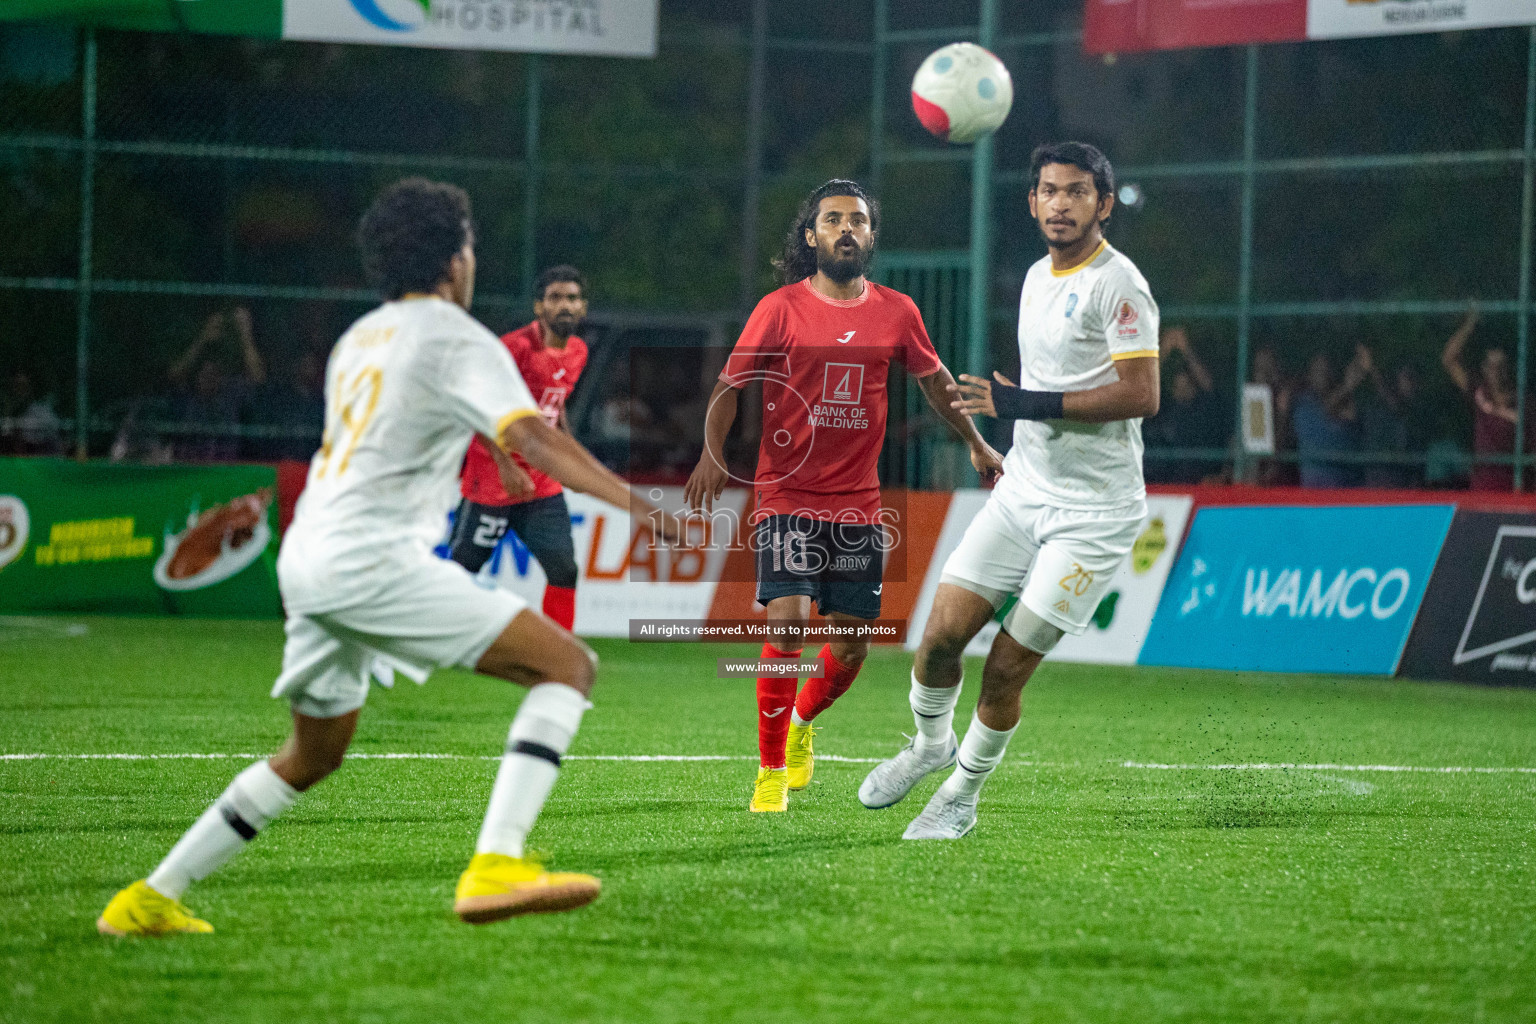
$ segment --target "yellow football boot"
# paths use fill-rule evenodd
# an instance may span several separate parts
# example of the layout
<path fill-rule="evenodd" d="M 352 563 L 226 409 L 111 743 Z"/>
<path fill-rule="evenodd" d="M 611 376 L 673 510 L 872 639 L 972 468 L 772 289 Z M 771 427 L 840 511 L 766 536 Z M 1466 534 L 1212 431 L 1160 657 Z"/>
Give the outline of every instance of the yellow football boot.
<path fill-rule="evenodd" d="M 800 726 L 791 721 L 788 732 L 786 751 L 787 782 L 789 790 L 796 791 L 805 789 L 811 782 L 814 770 L 813 738 L 815 731 L 810 723 Z"/>
<path fill-rule="evenodd" d="M 150 887 L 145 880 L 141 880 L 120 891 L 114 896 L 97 921 L 98 931 L 103 934 L 118 936 L 144 935 L 149 936 L 161 936 L 179 933 L 211 933 L 215 930 L 209 922 L 196 918 L 178 901 L 163 895 Z"/>
<path fill-rule="evenodd" d="M 557 912 L 575 909 L 594 901 L 601 891 L 601 882 L 596 878 L 585 874 L 548 872 L 536 860 L 527 857 L 517 858 L 495 853 L 476 853 L 456 886 L 454 912 L 466 923 L 483 924 L 523 914 Z"/>
<path fill-rule="evenodd" d="M 760 768 L 756 778 L 753 795 L 748 809 L 753 812 L 787 812 L 788 802 L 788 768 Z"/>

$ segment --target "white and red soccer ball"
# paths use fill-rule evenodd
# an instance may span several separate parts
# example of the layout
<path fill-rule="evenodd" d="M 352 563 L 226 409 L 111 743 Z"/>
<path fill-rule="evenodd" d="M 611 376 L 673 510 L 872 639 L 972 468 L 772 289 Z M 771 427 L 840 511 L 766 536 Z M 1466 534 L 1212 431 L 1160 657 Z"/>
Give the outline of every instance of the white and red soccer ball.
<path fill-rule="evenodd" d="M 914 110 L 919 120 L 930 133 L 951 143 L 970 143 L 996 130 L 1005 120 L 1011 108 L 1013 93 L 1011 78 L 1003 62 L 986 49 L 972 43 L 960 42 L 941 47 L 926 58 L 914 77 L 911 93 Z"/>

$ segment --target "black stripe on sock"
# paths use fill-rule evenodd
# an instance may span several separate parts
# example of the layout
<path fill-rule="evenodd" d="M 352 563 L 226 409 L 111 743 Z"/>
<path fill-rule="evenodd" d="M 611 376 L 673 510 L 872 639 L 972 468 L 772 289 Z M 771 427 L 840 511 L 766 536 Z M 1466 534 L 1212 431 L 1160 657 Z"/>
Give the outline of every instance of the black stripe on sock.
<path fill-rule="evenodd" d="M 941 717 L 948 712 L 943 712 L 932 714 L 925 714 L 914 710 L 914 714 L 918 717 L 926 719 L 935 719 Z"/>
<path fill-rule="evenodd" d="M 972 775 L 988 775 L 991 769 L 982 769 L 972 768 L 967 765 L 961 760 L 957 760 L 957 763 L 961 769 Z"/>
<path fill-rule="evenodd" d="M 245 841 L 253 840 L 257 834 L 257 829 L 248 822 L 232 807 L 227 803 L 221 802 L 219 806 L 220 812 L 227 824 Z"/>
<path fill-rule="evenodd" d="M 520 740 L 513 744 L 509 752 L 516 754 L 522 754 L 548 761 L 558 768 L 561 763 L 561 755 L 551 748 L 542 744 L 526 740 Z"/>

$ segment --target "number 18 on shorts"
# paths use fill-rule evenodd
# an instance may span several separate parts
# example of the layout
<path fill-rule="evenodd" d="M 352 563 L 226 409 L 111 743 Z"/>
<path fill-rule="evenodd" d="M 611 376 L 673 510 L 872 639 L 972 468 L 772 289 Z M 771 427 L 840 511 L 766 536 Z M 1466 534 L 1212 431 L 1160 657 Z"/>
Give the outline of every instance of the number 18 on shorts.
<path fill-rule="evenodd" d="M 836 612 L 864 619 L 879 619 L 887 539 L 881 524 L 834 523 L 802 516 L 773 515 L 759 522 L 755 535 L 758 602 L 765 605 L 777 597 L 808 596 L 814 599 L 822 616 Z"/>

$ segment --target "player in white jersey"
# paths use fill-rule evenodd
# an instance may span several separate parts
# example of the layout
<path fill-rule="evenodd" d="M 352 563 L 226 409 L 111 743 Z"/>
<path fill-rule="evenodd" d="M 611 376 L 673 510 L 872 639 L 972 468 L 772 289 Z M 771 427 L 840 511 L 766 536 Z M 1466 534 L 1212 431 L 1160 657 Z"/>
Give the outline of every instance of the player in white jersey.
<path fill-rule="evenodd" d="M 473 293 L 475 262 L 468 196 L 455 187 L 418 178 L 397 182 L 379 196 L 362 220 L 358 237 L 368 275 L 390 300 L 357 321 L 336 344 L 326 372 L 326 432 L 278 559 L 279 582 L 288 617 L 282 671 L 272 692 L 292 705 L 293 733 L 276 755 L 245 768 L 151 874 L 116 895 L 98 920 L 99 931 L 114 935 L 213 931 L 179 902 L 186 887 L 221 866 L 310 787 L 340 766 L 367 696 L 371 666 L 381 660 L 421 681 L 436 667 L 459 666 L 531 687 L 512 724 L 474 856 L 456 889 L 455 912 L 468 923 L 482 923 L 522 913 L 571 909 L 595 899 L 600 884 L 590 876 L 549 872 L 523 855 L 523 841 L 553 787 L 561 760 L 587 707 L 597 659 L 586 645 L 507 591 L 481 589 L 461 566 L 432 556 L 443 512 L 472 435 L 488 438 L 513 492 L 532 484 L 504 451 L 510 448 L 558 481 L 624 508 L 670 537 L 676 530 L 568 436 L 547 426 L 504 345 L 467 313 Z"/>
<path fill-rule="evenodd" d="M 903 750 L 871 771 L 858 793 L 867 808 L 887 807 L 901 800 L 923 776 L 953 765 L 955 770 L 906 830 L 904 839 L 961 838 L 975 825 L 981 785 L 999 762 L 1019 721 L 1021 691 L 1037 666 L 1065 633 L 1083 634 L 1116 569 L 1131 549 L 1146 514 L 1140 421 L 1159 409 L 1158 310 L 1143 275 L 1102 237 L 1114 203 L 1113 171 L 1106 157 L 1092 146 L 1071 142 L 1039 147 L 1033 155 L 1030 205 L 1050 252 L 1030 269 L 1021 292 L 1018 327 L 1021 387 L 995 372 L 995 382 L 963 374 L 955 389 L 957 410 L 1017 420 L 1001 480 L 945 565 L 913 669 L 910 700 L 918 735 Z M 984 664 L 980 700 L 963 743 L 957 742 L 952 723 L 961 684 L 964 648 L 1013 594 L 1020 598 L 1006 616 Z"/>

